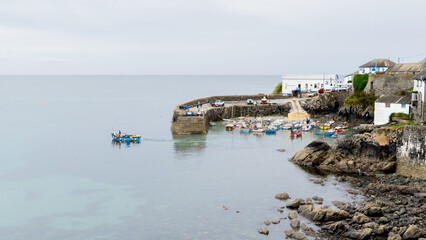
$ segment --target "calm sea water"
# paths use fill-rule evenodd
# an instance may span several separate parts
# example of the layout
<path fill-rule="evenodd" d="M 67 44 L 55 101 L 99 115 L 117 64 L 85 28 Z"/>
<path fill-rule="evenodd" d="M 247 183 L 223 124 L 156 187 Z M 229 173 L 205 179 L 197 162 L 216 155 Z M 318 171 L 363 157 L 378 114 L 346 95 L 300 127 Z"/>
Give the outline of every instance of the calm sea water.
<path fill-rule="evenodd" d="M 349 199 L 345 185 L 332 185 L 333 177 L 329 177 L 324 187 L 313 183 L 309 179 L 315 176 L 288 162 L 288 158 L 317 137 L 305 133 L 302 139 L 290 140 L 286 131 L 272 136 L 241 135 L 234 132 L 225 132 L 222 124 L 212 128 L 207 135 L 173 137 L 169 130 L 173 107 L 179 103 L 194 98 L 213 95 L 269 93 L 280 80 L 280 76 L 0 76 L 0 127 L 2 135 L 0 139 L 0 239 L 56 239 L 236 239 L 264 239 L 257 232 L 264 220 L 287 216 L 287 212 L 279 213 L 276 209 L 285 204 L 273 198 L 275 194 L 284 191 L 295 197 L 310 197 L 317 195 L 324 197 L 326 205 L 335 200 Z M 120 130 L 125 132 L 141 134 L 143 139 L 140 144 L 116 146 L 111 143 L 110 132 Z M 290 228 L 285 219 L 281 224 L 270 226 L 269 239 L 283 239 L 284 230 Z M 276 152 L 277 148 L 286 148 L 286 152 Z"/>

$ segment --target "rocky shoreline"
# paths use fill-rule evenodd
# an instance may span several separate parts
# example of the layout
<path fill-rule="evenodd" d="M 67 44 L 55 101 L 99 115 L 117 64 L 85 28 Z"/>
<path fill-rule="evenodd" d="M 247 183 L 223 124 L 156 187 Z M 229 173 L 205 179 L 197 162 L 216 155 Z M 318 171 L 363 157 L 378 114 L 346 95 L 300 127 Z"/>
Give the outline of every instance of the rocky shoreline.
<path fill-rule="evenodd" d="M 319 196 L 305 199 L 301 198 L 292 198 L 285 192 L 277 194 L 275 198 L 286 202 L 285 206 L 278 208 L 279 213 L 288 213 L 287 217 L 290 221 L 290 229 L 284 232 L 287 238 L 303 240 L 308 239 L 366 239 L 391 240 L 414 239 L 426 240 L 426 178 L 409 177 L 395 174 L 398 161 L 398 147 L 402 146 L 403 129 L 388 127 L 377 127 L 366 124 L 372 122 L 373 118 L 372 109 L 355 108 L 343 106 L 343 102 L 339 95 L 329 94 L 323 94 L 302 105 L 316 120 L 332 117 L 333 120 L 350 120 L 352 125 L 360 125 L 353 129 L 354 134 L 344 136 L 335 140 L 331 145 L 320 141 L 314 141 L 293 156 L 290 161 L 304 168 L 313 169 L 328 173 L 344 175 L 337 177 L 337 181 L 349 183 L 353 188 L 348 190 L 349 194 L 357 196 L 360 201 L 350 202 L 333 201 L 331 206 L 323 205 L 323 198 Z M 267 225 L 271 223 L 277 224 L 281 221 L 271 222 L 267 220 L 263 223 L 267 226 L 259 229 L 260 234 L 270 234 Z M 307 221 L 318 226 L 317 231 L 303 223 L 299 220 Z M 314 179 L 313 182 L 323 185 L 322 180 Z"/>
<path fill-rule="evenodd" d="M 286 202 L 285 207 L 280 208 L 283 213 L 285 208 L 289 211 L 287 216 L 290 221 L 290 229 L 285 231 L 286 237 L 294 239 L 375 239 L 381 240 L 416 239 L 426 238 L 426 179 L 420 179 L 392 174 L 378 174 L 373 177 L 343 176 L 336 178 L 340 182 L 349 182 L 355 190 L 350 190 L 350 194 L 359 195 L 364 199 L 360 203 L 333 201 L 333 206 L 323 205 L 323 198 L 318 196 L 306 199 L 298 198 L 293 199 L 286 193 L 278 193 L 275 198 Z M 262 234 L 270 234 L 267 226 L 271 223 L 278 224 L 279 220 L 274 223 L 267 220 L 264 227 L 258 230 Z M 320 227 L 317 231 L 299 221 L 303 218 Z"/>

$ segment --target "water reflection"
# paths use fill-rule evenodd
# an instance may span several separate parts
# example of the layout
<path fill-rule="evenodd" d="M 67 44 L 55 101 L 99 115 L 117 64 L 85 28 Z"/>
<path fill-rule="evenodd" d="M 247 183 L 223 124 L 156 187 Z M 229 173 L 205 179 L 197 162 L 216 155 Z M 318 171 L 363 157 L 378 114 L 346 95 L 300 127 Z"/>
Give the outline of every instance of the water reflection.
<path fill-rule="evenodd" d="M 175 153 L 176 153 L 182 157 L 185 156 L 195 154 L 199 154 L 204 152 L 206 147 L 206 135 L 173 135 Z"/>
<path fill-rule="evenodd" d="M 124 142 L 116 141 L 112 140 L 111 143 L 111 145 L 115 148 L 119 148 L 120 150 L 122 146 L 128 148 L 133 147 L 135 145 L 139 145 L 140 143 L 140 141 L 128 142 Z"/>

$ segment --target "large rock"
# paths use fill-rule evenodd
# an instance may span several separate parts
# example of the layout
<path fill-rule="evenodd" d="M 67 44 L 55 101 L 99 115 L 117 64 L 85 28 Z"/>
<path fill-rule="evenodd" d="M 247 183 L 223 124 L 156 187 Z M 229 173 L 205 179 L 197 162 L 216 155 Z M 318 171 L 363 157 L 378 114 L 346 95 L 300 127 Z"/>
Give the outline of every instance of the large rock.
<path fill-rule="evenodd" d="M 317 207 L 313 209 L 308 207 L 305 207 L 299 208 L 299 213 L 303 216 L 313 221 L 325 222 L 330 221 L 336 221 L 345 219 L 349 217 L 349 213 L 343 210 L 334 210 L 329 208 L 325 208 L 321 206 Z"/>
<path fill-rule="evenodd" d="M 328 230 L 334 232 L 338 230 L 347 231 L 351 228 L 350 227 L 348 223 L 344 221 L 338 221 L 331 224 L 325 225 L 322 227 L 323 229 Z"/>
<path fill-rule="evenodd" d="M 358 211 L 363 213 L 368 216 L 375 216 L 380 215 L 382 214 L 381 207 L 374 203 L 369 202 L 362 206 L 358 208 Z"/>
<path fill-rule="evenodd" d="M 306 167 L 311 167 L 327 171 L 341 173 L 349 173 L 373 175 L 379 173 L 393 173 L 396 169 L 396 158 L 399 132 L 381 132 L 381 130 L 374 130 L 377 132 L 353 135 L 348 135 L 339 138 L 334 141 L 331 146 L 324 142 L 318 141 L 314 141 L 298 152 L 289 160 L 298 165 Z M 385 136 L 387 140 L 385 144 L 380 140 Z"/>
<path fill-rule="evenodd" d="M 275 195 L 275 198 L 281 200 L 286 200 L 290 198 L 288 194 L 289 193 L 282 192 L 284 193 L 279 193 Z"/>
<path fill-rule="evenodd" d="M 290 211 L 288 215 L 288 217 L 290 220 L 295 219 L 297 219 L 298 215 L 297 216 L 297 211 L 293 211 L 295 210 L 291 211 Z"/>
<path fill-rule="evenodd" d="M 269 230 L 266 228 L 261 228 L 257 231 L 261 234 L 268 235 L 269 234 Z"/>
<path fill-rule="evenodd" d="M 286 230 L 285 233 L 287 237 L 299 240 L 308 240 L 308 239 L 303 233 L 294 231 L 295 230 L 289 229 L 291 230 Z"/>
<path fill-rule="evenodd" d="M 347 236 L 354 239 L 359 239 L 361 240 L 366 238 L 372 234 L 373 230 L 374 229 L 369 228 L 365 228 L 363 229 L 357 230 L 353 230 L 347 233 Z"/>
<path fill-rule="evenodd" d="M 290 225 L 291 227 L 296 229 L 300 228 L 300 220 L 296 219 L 292 219 L 294 220 L 291 220 Z"/>
<path fill-rule="evenodd" d="M 392 233 L 389 233 L 387 240 L 402 240 L 402 238 L 399 234 L 391 232 Z"/>
<path fill-rule="evenodd" d="M 289 208 L 297 208 L 301 205 L 305 204 L 305 200 L 301 198 L 296 198 L 296 199 L 286 204 L 286 207 Z"/>
<path fill-rule="evenodd" d="M 415 225 L 410 225 L 403 235 L 403 239 L 416 239 L 422 237 L 426 237 L 426 231 L 422 229 L 421 229 Z"/>
<path fill-rule="evenodd" d="M 354 216 L 353 217 L 351 221 L 357 223 L 361 224 L 370 222 L 371 220 L 370 218 L 365 215 L 361 213 L 358 213 Z"/>

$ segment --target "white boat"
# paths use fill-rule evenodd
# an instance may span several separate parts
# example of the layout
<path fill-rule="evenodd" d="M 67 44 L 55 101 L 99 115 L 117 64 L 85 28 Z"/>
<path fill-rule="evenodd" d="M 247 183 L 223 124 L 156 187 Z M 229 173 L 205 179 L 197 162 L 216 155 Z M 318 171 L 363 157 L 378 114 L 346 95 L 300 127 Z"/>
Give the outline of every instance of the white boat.
<path fill-rule="evenodd" d="M 265 131 L 265 129 L 261 128 L 256 128 L 252 130 L 252 133 L 257 134 L 263 134 Z"/>
<path fill-rule="evenodd" d="M 281 127 L 281 129 L 286 130 L 290 130 L 292 128 L 292 124 L 290 123 L 286 124 Z"/>

